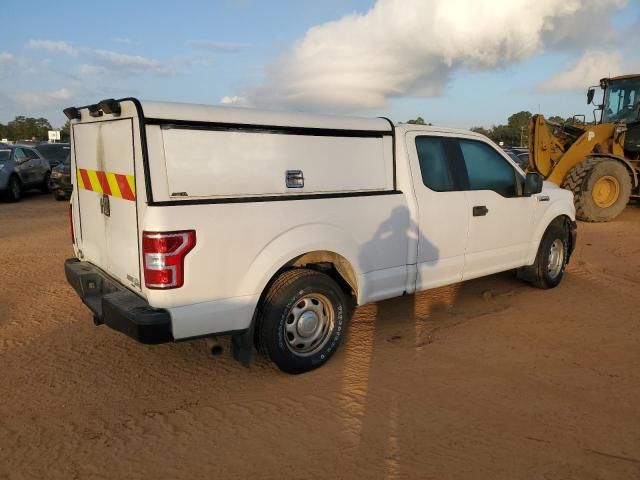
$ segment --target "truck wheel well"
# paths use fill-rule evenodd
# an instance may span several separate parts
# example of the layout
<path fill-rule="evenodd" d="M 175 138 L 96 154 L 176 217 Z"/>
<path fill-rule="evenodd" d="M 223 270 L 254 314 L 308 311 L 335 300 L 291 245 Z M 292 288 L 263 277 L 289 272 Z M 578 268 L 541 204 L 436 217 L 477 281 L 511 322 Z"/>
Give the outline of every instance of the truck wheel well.
<path fill-rule="evenodd" d="M 566 224 L 565 223 L 570 221 L 570 218 L 566 215 L 559 215 L 552 220 L 547 227 L 547 229 L 552 225 L 557 225 L 561 227 L 562 227 Z"/>
<path fill-rule="evenodd" d="M 350 263 L 342 256 L 334 252 L 328 251 L 315 251 L 306 253 L 292 260 L 285 265 L 283 269 L 298 268 L 302 267 L 320 271 L 328 275 L 333 278 L 347 295 L 357 299 L 357 277 L 353 268 Z"/>
<path fill-rule="evenodd" d="M 333 278 L 347 295 L 357 300 L 358 285 L 357 284 L 357 277 L 353 268 L 350 263 L 342 256 L 334 252 L 328 251 L 311 251 L 292 259 L 281 267 L 271 278 L 263 290 L 260 302 L 273 283 L 283 272 L 296 268 L 306 268 L 316 270 L 326 274 Z"/>

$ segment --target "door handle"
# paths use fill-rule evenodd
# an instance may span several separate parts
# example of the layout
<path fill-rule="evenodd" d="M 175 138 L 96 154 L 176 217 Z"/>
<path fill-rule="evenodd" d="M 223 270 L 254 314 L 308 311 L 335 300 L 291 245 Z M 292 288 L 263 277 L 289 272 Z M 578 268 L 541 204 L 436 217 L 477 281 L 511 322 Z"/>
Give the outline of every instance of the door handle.
<path fill-rule="evenodd" d="M 484 206 L 474 206 L 473 209 L 473 216 L 485 216 L 489 211 L 487 207 L 483 205 Z"/>
<path fill-rule="evenodd" d="M 286 170 L 286 188 L 304 188 L 304 178 L 302 170 Z"/>
<path fill-rule="evenodd" d="M 100 203 L 101 213 L 106 216 L 110 218 L 110 203 L 109 196 L 105 194 L 104 193 L 100 199 Z"/>

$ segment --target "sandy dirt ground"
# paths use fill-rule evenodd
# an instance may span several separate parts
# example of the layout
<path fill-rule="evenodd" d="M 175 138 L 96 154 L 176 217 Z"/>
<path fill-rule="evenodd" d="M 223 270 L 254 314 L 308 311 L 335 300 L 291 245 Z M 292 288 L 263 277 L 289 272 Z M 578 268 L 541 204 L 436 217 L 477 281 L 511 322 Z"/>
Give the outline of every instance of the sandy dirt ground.
<path fill-rule="evenodd" d="M 542 291 L 525 286 L 508 273 L 364 307 L 357 310 L 348 338 L 336 356 L 323 368 L 301 376 L 285 376 L 260 357 L 249 370 L 233 362 L 228 352 L 218 358 L 208 355 L 205 340 L 145 347 L 106 327 L 95 327 L 88 312 L 65 282 L 61 262 L 72 254 L 67 224 L 67 204 L 33 194 L 20 203 L 0 205 L 0 478 L 113 478 L 196 479 L 200 478 L 545 479 L 640 479 L 640 208 L 631 207 L 613 224 L 579 224 L 579 246 L 563 283 L 556 290 Z"/>

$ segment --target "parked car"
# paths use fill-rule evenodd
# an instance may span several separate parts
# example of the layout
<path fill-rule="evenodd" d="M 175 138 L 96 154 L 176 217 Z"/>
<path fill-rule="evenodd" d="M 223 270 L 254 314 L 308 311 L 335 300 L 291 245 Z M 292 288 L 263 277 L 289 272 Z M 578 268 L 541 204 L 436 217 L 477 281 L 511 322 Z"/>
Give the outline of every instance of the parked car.
<path fill-rule="evenodd" d="M 528 151 L 526 152 L 518 153 L 516 154 L 517 158 L 517 160 L 516 161 L 523 170 L 526 170 L 529 165 L 529 155 Z"/>
<path fill-rule="evenodd" d="M 49 181 L 51 169 L 49 163 L 33 148 L 21 145 L 0 146 L 0 194 L 9 201 L 18 201 L 25 190 L 36 188 L 40 189 L 44 193 L 49 193 Z"/>
<path fill-rule="evenodd" d="M 71 183 L 70 164 L 70 157 L 69 153 L 64 160 L 52 169 L 50 180 L 50 189 L 57 201 L 69 200 L 73 188 Z"/>
<path fill-rule="evenodd" d="M 69 154 L 70 150 L 70 147 L 68 143 L 41 143 L 35 147 L 38 151 L 49 163 L 52 168 L 65 160 Z"/>
<path fill-rule="evenodd" d="M 478 133 L 417 125 L 394 125 L 386 119 L 361 119 L 170 103 L 140 102 L 131 98 L 64 110 L 72 124 L 71 168 L 73 188 L 70 219 L 75 257 L 65 261 L 66 278 L 92 312 L 95 324 L 104 324 L 143 343 L 160 343 L 206 336 L 230 335 L 233 356 L 248 365 L 254 345 L 286 373 L 301 373 L 321 366 L 334 354 L 344 336 L 354 304 L 360 305 L 512 269 L 537 288 L 553 288 L 559 284 L 576 242 L 575 211 L 571 192 L 544 181 L 538 173 L 526 174 L 495 144 Z"/>
<path fill-rule="evenodd" d="M 523 170 L 527 168 L 528 164 L 528 157 L 529 159 L 528 149 L 524 148 L 514 148 L 506 147 L 502 149 L 513 159 Z"/>

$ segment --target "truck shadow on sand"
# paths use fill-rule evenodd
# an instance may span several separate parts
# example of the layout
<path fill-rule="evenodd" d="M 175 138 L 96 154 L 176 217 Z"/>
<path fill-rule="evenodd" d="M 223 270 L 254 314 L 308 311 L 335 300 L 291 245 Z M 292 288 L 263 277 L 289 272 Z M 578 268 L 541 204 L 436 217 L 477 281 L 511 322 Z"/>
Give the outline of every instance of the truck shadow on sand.
<path fill-rule="evenodd" d="M 350 380 L 343 383 L 343 390 L 349 397 L 358 399 L 359 405 L 350 425 L 357 453 L 352 457 L 357 463 L 365 461 L 370 471 L 377 471 L 382 478 L 409 478 L 418 474 L 426 465 L 420 463 L 421 455 L 416 453 L 422 446 L 416 444 L 416 428 L 427 435 L 431 427 L 427 424 L 415 426 L 436 414 L 415 410 L 432 408 L 442 399 L 435 399 L 428 394 L 432 387 L 440 391 L 442 378 L 430 378 L 429 371 L 437 371 L 453 359 L 432 358 L 429 346 L 463 324 L 507 311 L 511 308 L 512 297 L 527 288 L 508 272 L 375 303 L 359 309 L 354 317 L 343 358 L 344 378 Z M 455 415 L 455 410 L 442 411 L 443 417 Z M 377 455 L 370 454 L 373 445 L 378 448 Z M 457 346 L 452 346 L 448 352 L 455 352 Z M 381 448 L 386 454 L 380 455 Z"/>
<path fill-rule="evenodd" d="M 421 470 L 414 440 L 406 429 L 422 416 L 415 409 L 421 402 L 415 398 L 415 392 L 428 390 L 429 377 L 419 375 L 428 372 L 430 363 L 428 348 L 439 335 L 464 323 L 508 310 L 512 305 L 511 297 L 530 287 L 516 279 L 512 272 L 504 272 L 495 275 L 390 299 L 363 306 L 356 310 L 348 336 L 343 345 L 344 352 L 338 357 L 342 364 L 342 392 L 350 399 L 345 405 L 351 416 L 343 427 L 350 432 L 357 452 L 351 457 L 357 463 L 388 478 L 402 478 L 416 474 Z M 361 248 L 361 263 L 374 253 L 397 247 L 403 240 L 408 241 L 408 248 L 419 248 L 421 258 L 438 264 L 438 248 L 423 235 L 411 219 L 409 210 L 399 206 L 392 213 L 391 217 L 380 225 L 373 239 Z M 417 374 L 407 383 L 406 370 L 415 370 Z M 417 252 L 411 252 L 406 258 L 417 258 Z M 376 447 L 378 453 L 372 454 L 372 446 Z M 423 406 L 428 409 L 428 400 Z M 380 448 L 386 453 L 381 455 Z"/>

